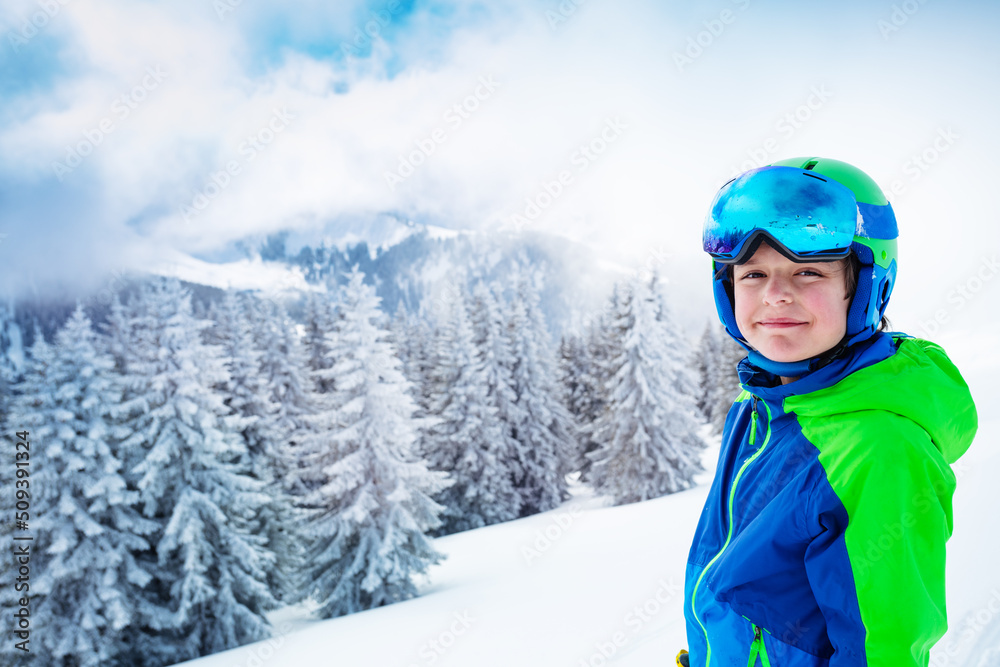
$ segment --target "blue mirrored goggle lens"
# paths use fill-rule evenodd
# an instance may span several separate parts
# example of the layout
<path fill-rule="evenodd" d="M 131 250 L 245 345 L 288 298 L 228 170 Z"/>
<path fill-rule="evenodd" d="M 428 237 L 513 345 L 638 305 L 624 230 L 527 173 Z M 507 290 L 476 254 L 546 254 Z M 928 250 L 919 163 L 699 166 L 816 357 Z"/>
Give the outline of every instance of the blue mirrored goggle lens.
<path fill-rule="evenodd" d="M 844 256 L 850 248 L 858 225 L 858 208 L 853 193 L 844 185 L 797 168 L 787 167 L 765 167 L 742 175 L 722 188 L 716 196 L 705 222 L 703 233 L 703 248 L 717 260 L 726 263 L 737 262 L 758 232 L 766 232 L 798 258 Z"/>

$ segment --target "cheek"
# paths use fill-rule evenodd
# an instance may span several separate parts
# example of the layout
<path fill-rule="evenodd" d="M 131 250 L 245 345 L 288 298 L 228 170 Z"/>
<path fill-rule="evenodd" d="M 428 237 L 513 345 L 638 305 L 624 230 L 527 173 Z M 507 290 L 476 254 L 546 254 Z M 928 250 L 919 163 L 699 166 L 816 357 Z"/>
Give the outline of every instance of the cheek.
<path fill-rule="evenodd" d="M 841 289 L 827 290 L 812 294 L 808 304 L 809 310 L 822 319 L 825 324 L 832 327 L 843 327 L 846 331 L 846 324 L 849 301 L 845 298 Z"/>
<path fill-rule="evenodd" d="M 742 328 L 743 323 L 749 319 L 753 310 L 753 301 L 745 291 L 737 287 L 734 291 L 734 311 L 737 322 Z"/>

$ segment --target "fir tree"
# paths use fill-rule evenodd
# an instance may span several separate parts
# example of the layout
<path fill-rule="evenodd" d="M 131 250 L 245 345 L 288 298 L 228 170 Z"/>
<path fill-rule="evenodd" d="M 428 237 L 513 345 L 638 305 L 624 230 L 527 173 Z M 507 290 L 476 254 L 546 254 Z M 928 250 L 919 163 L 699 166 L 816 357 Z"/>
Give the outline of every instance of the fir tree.
<path fill-rule="evenodd" d="M 5 411 L 0 413 L 0 418 L 6 418 L 3 434 L 12 451 L 15 465 L 0 466 L 0 511 L 8 520 L 0 522 L 0 541 L 14 549 L 21 549 L 20 540 L 15 541 L 15 533 L 32 528 L 31 520 L 38 515 L 30 513 L 32 499 L 17 499 L 17 489 L 36 496 L 43 489 L 33 477 L 32 459 L 38 464 L 39 440 L 34 436 L 43 435 L 40 409 L 52 403 L 47 377 L 52 357 L 51 348 L 36 329 L 33 344 L 20 371 L 29 370 L 17 385 L 10 377 L 9 395 L 5 397 Z M 2 628 L 7 641 L 0 643 L 0 654 L 3 664 L 18 664 L 38 653 L 37 632 L 33 638 L 30 632 L 31 617 L 25 621 L 30 624 L 26 634 L 14 634 L 25 631 L 14 613 L 22 608 L 21 600 L 31 594 L 30 582 L 16 582 L 19 564 L 13 556 L 0 559 L 0 575 L 8 584 L 0 587 L 0 609 L 4 610 Z M 33 540 L 28 550 L 34 555 L 36 572 L 39 553 L 43 554 L 47 545 L 41 540 Z M 5 363 L 0 369 L 0 377 L 13 375 Z M 23 391 L 38 398 L 18 400 Z M 28 502 L 28 509 L 17 509 L 18 500 Z M 27 528 L 19 528 L 15 521 L 27 521 Z M 29 613 L 35 600 L 29 597 Z"/>
<path fill-rule="evenodd" d="M 290 454 L 286 445 L 288 432 L 279 425 L 280 397 L 287 397 L 288 382 L 294 371 L 287 366 L 289 360 L 275 360 L 275 353 L 280 354 L 283 341 L 272 338 L 264 343 L 272 348 L 270 352 L 255 341 L 249 311 L 252 307 L 248 296 L 240 297 L 228 290 L 219 305 L 212 310 L 216 323 L 212 328 L 227 374 L 226 380 L 216 387 L 233 413 L 242 419 L 239 428 L 249 456 L 248 465 L 253 476 L 263 484 L 263 490 L 271 499 L 258 513 L 259 533 L 267 538 L 267 548 L 275 557 L 275 565 L 267 575 L 272 592 L 281 600 L 290 601 L 298 597 L 300 588 L 297 581 L 302 565 L 301 540 L 298 534 L 301 516 L 295 509 L 288 481 Z M 285 386 L 278 388 L 271 386 L 276 371 L 280 373 Z M 267 323 L 258 321 L 258 337 L 268 336 Z M 284 416 L 295 407 L 284 407 Z M 265 354 L 270 355 L 266 366 L 263 360 Z M 276 363 L 283 364 L 283 369 L 276 368 Z"/>
<path fill-rule="evenodd" d="M 307 469 L 304 441 L 314 432 L 314 419 L 320 408 L 321 398 L 315 391 L 305 349 L 296 331 L 296 325 L 281 306 L 272 302 L 264 302 L 251 310 L 253 342 L 260 352 L 260 375 L 276 408 L 271 417 L 270 430 L 278 436 L 275 442 L 275 465 L 280 469 L 276 474 L 292 494 L 301 497 L 308 491 L 301 474 Z"/>
<path fill-rule="evenodd" d="M 33 622 L 39 628 L 36 651 L 52 663 L 89 666 L 111 664 L 122 659 L 123 630 L 132 623 L 142 603 L 142 589 L 152 576 L 136 559 L 136 555 L 150 548 L 146 538 L 154 532 L 157 524 L 141 516 L 135 507 L 137 493 L 127 488 L 118 454 L 115 423 L 122 405 L 122 387 L 113 374 L 114 360 L 97 350 L 96 335 L 80 305 L 49 347 L 39 335 L 32 350 L 33 361 L 21 388 L 17 406 L 18 420 L 34 439 L 33 513 L 36 517 L 33 566 L 38 575 L 32 580 Z"/>
<path fill-rule="evenodd" d="M 729 410 L 741 390 L 737 369 L 739 361 L 747 355 L 745 349 L 734 341 L 718 323 L 709 322 L 698 345 L 696 364 L 699 376 L 699 407 L 715 433 L 721 433 Z"/>
<path fill-rule="evenodd" d="M 697 400 L 697 406 L 707 422 L 711 423 L 713 419 L 713 403 L 710 397 L 716 381 L 717 373 L 716 369 L 719 363 L 719 342 L 716 332 L 716 327 L 708 321 L 695 350 L 694 364 L 699 380 L 699 388 Z"/>
<path fill-rule="evenodd" d="M 617 354 L 611 361 L 607 403 L 593 430 L 594 439 L 602 445 L 589 455 L 592 460 L 591 481 L 598 492 L 612 496 L 617 504 L 646 500 L 689 488 L 694 474 L 701 470 L 699 459 L 703 444 L 697 434 L 698 423 L 693 414 L 695 407 L 690 378 L 684 366 L 686 358 L 680 351 L 677 331 L 671 332 L 667 324 L 669 316 L 660 297 L 645 283 L 637 282 L 624 287 L 611 328 Z"/>
<path fill-rule="evenodd" d="M 439 526 L 442 507 L 430 498 L 447 484 L 444 474 L 431 472 L 413 454 L 416 434 L 411 420 L 415 407 L 391 345 L 385 340 L 387 332 L 377 326 L 379 299 L 355 266 L 341 297 L 339 327 L 329 355 L 335 361 L 330 371 L 335 381 L 331 395 L 336 416 L 332 421 L 334 430 L 314 436 L 324 440 L 325 447 L 313 447 L 314 463 L 324 474 L 323 484 L 309 495 L 319 514 L 309 525 L 311 595 L 319 605 L 319 616 L 326 618 L 363 610 L 410 598 L 417 592 L 411 578 L 442 558 L 425 533 Z"/>
<path fill-rule="evenodd" d="M 473 287 L 470 317 L 473 334 L 473 344 L 482 363 L 487 405 L 495 409 L 500 425 L 500 437 L 495 446 L 498 461 L 503 464 L 515 487 L 525 474 L 518 456 L 519 442 L 515 437 L 517 426 L 526 419 L 526 414 L 518 403 L 514 387 L 513 372 L 515 362 L 502 311 L 494 290 L 481 280 Z M 518 490 L 518 516 L 522 515 L 523 499 Z"/>
<path fill-rule="evenodd" d="M 478 354 L 473 341 L 473 334 L 463 300 L 456 298 L 451 303 L 451 319 L 439 330 L 436 363 L 440 392 L 432 398 L 433 412 L 437 419 L 428 430 L 428 443 L 425 458 L 432 469 L 448 473 L 454 483 L 435 498 L 446 508 L 439 534 L 448 534 L 518 518 L 521 504 L 520 495 L 514 487 L 508 460 L 511 451 L 504 449 L 503 430 L 505 426 L 498 418 L 497 409 L 489 403 L 486 366 L 483 355 Z"/>
<path fill-rule="evenodd" d="M 608 313 L 601 313 L 588 325 L 584 347 L 587 362 L 578 380 L 581 386 L 580 395 L 583 400 L 579 405 L 581 412 L 577 422 L 580 433 L 579 439 L 581 443 L 580 457 L 583 463 L 579 466 L 581 481 L 589 481 L 592 462 L 590 454 L 599 448 L 599 443 L 594 440 L 594 430 L 597 419 L 603 412 L 608 401 L 607 390 L 612 373 L 612 361 L 619 353 L 616 347 L 619 337 L 615 336 L 608 322 L 614 319 L 613 314 L 618 306 L 618 284 L 613 290 Z"/>
<path fill-rule="evenodd" d="M 603 404 L 597 377 L 598 367 L 589 352 L 587 342 L 578 335 L 571 334 L 562 336 L 559 349 L 559 383 L 562 390 L 562 401 L 574 419 L 577 434 L 576 455 L 570 468 L 571 472 L 581 472 L 581 479 L 585 479 L 590 467 L 590 460 L 586 454 L 596 448 L 596 444 L 591 440 L 589 428 L 600 412 L 600 408 Z"/>
<path fill-rule="evenodd" d="M 262 613 L 277 606 L 266 582 L 275 557 L 264 547 L 265 537 L 257 535 L 259 514 L 270 500 L 249 469 L 247 448 L 238 431 L 239 419 L 231 416 L 221 396 L 211 388 L 227 381 L 227 373 L 216 349 L 201 342 L 201 331 L 211 323 L 193 318 L 189 294 L 174 280 L 159 280 L 143 286 L 129 314 L 124 377 L 135 399 L 145 407 L 126 424 L 131 434 L 123 442 L 137 463 L 129 471 L 145 516 L 158 522 L 150 556 L 154 579 L 148 588 L 147 603 L 131 633 L 131 660 L 136 664 L 168 664 L 230 648 L 268 636 L 269 626 Z"/>
<path fill-rule="evenodd" d="M 516 482 L 522 499 L 522 516 L 553 509 L 568 497 L 566 477 L 576 456 L 574 444 L 576 440 L 570 415 L 559 400 L 550 361 L 551 353 L 548 349 L 544 323 L 539 308 L 537 291 L 524 276 L 518 283 L 516 297 L 510 305 L 506 331 L 514 360 L 511 376 L 520 420 L 514 424 L 514 438 L 519 445 L 515 451 L 520 469 Z"/>
<path fill-rule="evenodd" d="M 322 371 L 329 371 L 334 362 L 330 354 L 331 345 L 330 336 L 336 326 L 334 309 L 327 295 L 314 292 L 309 292 L 306 303 L 303 345 L 305 349 L 307 366 L 313 374 L 314 390 L 320 393 L 329 393 L 333 388 L 329 374 Z"/>

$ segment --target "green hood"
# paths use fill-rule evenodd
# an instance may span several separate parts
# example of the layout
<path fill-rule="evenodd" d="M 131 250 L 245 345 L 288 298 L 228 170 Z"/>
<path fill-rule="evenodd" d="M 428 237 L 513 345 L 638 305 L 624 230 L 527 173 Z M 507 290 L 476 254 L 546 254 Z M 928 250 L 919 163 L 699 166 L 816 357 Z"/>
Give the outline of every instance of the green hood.
<path fill-rule="evenodd" d="M 926 431 L 949 464 L 958 460 L 971 444 L 977 428 L 977 412 L 967 384 L 941 347 L 928 341 L 916 338 L 903 340 L 893 356 L 851 374 L 833 386 L 806 394 L 787 398 L 784 408 L 806 418 L 820 417 L 866 410 L 884 410 L 908 418 Z"/>

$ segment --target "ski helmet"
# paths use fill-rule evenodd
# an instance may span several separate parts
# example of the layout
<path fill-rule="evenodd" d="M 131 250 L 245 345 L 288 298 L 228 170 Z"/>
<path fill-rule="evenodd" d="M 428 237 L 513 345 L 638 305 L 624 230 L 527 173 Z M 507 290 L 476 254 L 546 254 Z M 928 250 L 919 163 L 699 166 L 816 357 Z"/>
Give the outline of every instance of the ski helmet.
<path fill-rule="evenodd" d="M 746 262 L 764 240 L 792 261 L 805 262 L 846 258 L 853 253 L 860 267 L 857 277 L 857 286 L 848 310 L 846 335 L 834 350 L 838 351 L 873 336 L 880 324 L 892 290 L 897 270 L 897 226 L 892 207 L 875 181 L 858 168 L 844 162 L 827 158 L 805 157 L 784 160 L 746 172 L 724 184 L 714 198 L 703 228 L 703 247 L 713 258 L 714 293 L 718 314 L 728 333 L 750 353 L 751 361 L 764 369 L 783 376 L 798 376 L 816 368 L 827 355 L 795 362 L 774 362 L 756 352 L 743 337 L 736 323 L 731 265 Z"/>

